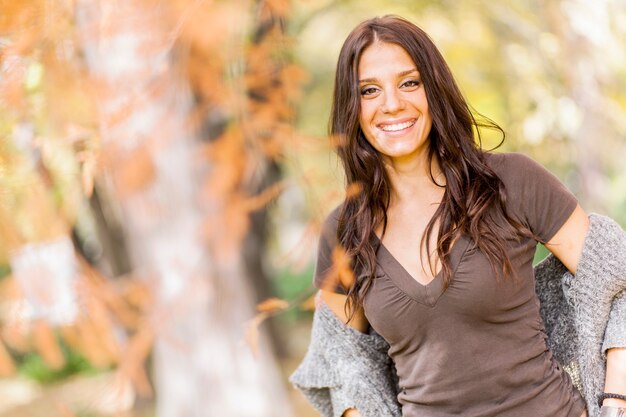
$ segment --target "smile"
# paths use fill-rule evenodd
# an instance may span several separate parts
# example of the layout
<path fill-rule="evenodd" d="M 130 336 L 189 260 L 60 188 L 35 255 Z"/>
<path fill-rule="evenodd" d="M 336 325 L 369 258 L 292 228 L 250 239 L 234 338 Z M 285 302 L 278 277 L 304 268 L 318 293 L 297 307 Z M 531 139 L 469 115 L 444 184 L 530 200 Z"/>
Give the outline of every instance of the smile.
<path fill-rule="evenodd" d="M 386 124 L 380 124 L 379 123 L 378 128 L 386 132 L 393 132 L 403 130 L 408 128 L 412 126 L 416 123 L 416 119 L 411 119 L 411 120 L 404 122 L 400 123 Z"/>

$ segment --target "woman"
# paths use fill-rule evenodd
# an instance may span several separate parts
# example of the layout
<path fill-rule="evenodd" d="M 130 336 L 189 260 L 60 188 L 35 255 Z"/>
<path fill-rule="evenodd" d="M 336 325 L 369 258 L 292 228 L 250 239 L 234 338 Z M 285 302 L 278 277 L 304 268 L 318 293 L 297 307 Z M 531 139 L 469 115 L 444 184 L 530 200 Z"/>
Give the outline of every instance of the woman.
<path fill-rule="evenodd" d="M 363 334 L 371 327 L 387 341 L 400 387 L 397 397 L 405 417 L 442 416 L 490 416 L 585 417 L 586 402 L 548 348 L 535 288 L 532 261 L 537 241 L 542 242 L 572 273 L 576 273 L 589 225 L 589 218 L 568 190 L 541 166 L 520 154 L 497 154 L 484 151 L 475 143 L 474 130 L 482 126 L 474 119 L 442 56 L 424 32 L 404 19 L 388 16 L 364 21 L 351 32 L 342 48 L 337 67 L 330 133 L 341 139 L 338 152 L 345 169 L 348 186 L 358 185 L 361 191 L 347 200 L 327 218 L 320 242 L 315 279 L 323 303 L 342 321 Z M 609 345 L 604 389 L 606 393 L 626 394 L 626 352 Z M 603 398 L 603 416 L 626 410 L 626 398 Z M 351 260 L 352 277 L 336 267 L 339 247 Z M 333 415 L 360 416 L 359 407 L 348 400 Z"/>

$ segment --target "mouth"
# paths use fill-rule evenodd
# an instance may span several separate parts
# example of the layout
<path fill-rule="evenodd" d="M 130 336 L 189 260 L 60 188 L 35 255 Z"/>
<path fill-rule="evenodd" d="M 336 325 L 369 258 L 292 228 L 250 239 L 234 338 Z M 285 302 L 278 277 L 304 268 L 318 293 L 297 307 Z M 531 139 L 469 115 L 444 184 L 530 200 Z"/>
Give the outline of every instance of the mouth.
<path fill-rule="evenodd" d="M 396 132 L 401 131 L 407 129 L 411 127 L 416 123 L 417 119 L 411 117 L 411 119 L 389 123 L 388 122 L 384 123 L 378 123 L 377 128 L 385 132 Z"/>

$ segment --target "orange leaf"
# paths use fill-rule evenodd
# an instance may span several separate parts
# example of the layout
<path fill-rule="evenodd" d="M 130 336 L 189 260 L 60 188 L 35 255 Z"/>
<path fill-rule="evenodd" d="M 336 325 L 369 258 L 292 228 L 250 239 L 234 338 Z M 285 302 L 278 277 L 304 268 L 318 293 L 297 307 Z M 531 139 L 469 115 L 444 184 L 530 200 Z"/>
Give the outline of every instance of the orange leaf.
<path fill-rule="evenodd" d="M 140 146 L 120 162 L 115 163 L 113 170 L 116 181 L 116 185 L 121 196 L 126 197 L 143 189 L 152 182 L 155 176 L 155 169 L 149 147 L 145 146 Z"/>
<path fill-rule="evenodd" d="M 21 353 L 25 353 L 32 348 L 27 335 L 26 322 L 13 321 L 2 326 L 2 336 L 7 345 L 12 349 Z"/>
<path fill-rule="evenodd" d="M 348 143 L 348 139 L 343 135 L 337 134 L 339 135 L 334 135 L 329 137 L 330 143 L 332 148 L 336 150 L 343 147 L 347 147 Z"/>
<path fill-rule="evenodd" d="M 308 298 L 301 303 L 300 304 L 300 309 L 307 311 L 312 311 L 315 309 L 316 305 L 316 294 L 314 294 Z"/>
<path fill-rule="evenodd" d="M 259 327 L 262 322 L 268 318 L 268 314 L 264 312 L 259 314 L 247 323 L 245 334 L 245 340 L 252 352 L 255 358 L 258 358 L 258 354 L 259 350 L 258 346 L 259 332 Z"/>
<path fill-rule="evenodd" d="M 80 336 L 78 330 L 74 324 L 73 325 L 63 326 L 59 328 L 60 334 L 66 344 L 72 349 L 80 352 L 82 347 L 81 344 Z"/>
<path fill-rule="evenodd" d="M 103 364 L 109 364 L 115 362 L 120 353 L 118 344 L 114 335 L 114 331 L 113 324 L 105 307 L 99 300 L 92 298 L 89 304 L 89 315 L 94 329 L 94 333 L 97 337 L 99 342 L 98 344 L 101 351 L 104 362 Z"/>
<path fill-rule="evenodd" d="M 144 363 L 152 348 L 155 336 L 154 331 L 150 325 L 145 323 L 130 341 L 127 351 L 123 358 L 123 362 L 120 365 L 120 371 L 131 380 L 138 393 L 144 396 L 152 396 L 152 388 L 144 370 Z"/>
<path fill-rule="evenodd" d="M 339 280 L 343 287 L 346 288 L 350 288 L 354 285 L 355 281 L 355 277 L 351 267 L 347 266 L 340 269 L 339 270 Z"/>
<path fill-rule="evenodd" d="M 281 299 L 275 298 L 270 298 L 262 302 L 257 305 L 257 311 L 267 313 L 272 313 L 278 311 L 284 310 L 289 307 L 289 302 Z"/>
<path fill-rule="evenodd" d="M 42 357 L 46 363 L 48 365 L 53 369 L 59 369 L 63 367 L 65 363 L 65 359 L 56 340 L 53 330 L 49 324 L 42 320 L 37 320 L 34 324 L 34 339 L 36 348 L 38 352 Z"/>
<path fill-rule="evenodd" d="M 332 267 L 325 276 L 322 287 L 326 290 L 333 290 L 339 283 L 345 288 L 349 288 L 354 284 L 355 279 L 351 264 L 351 259 L 341 247 L 337 245 L 332 252 Z"/>
<path fill-rule="evenodd" d="M 280 195 L 280 194 L 286 187 L 286 183 L 284 180 L 276 183 L 268 187 L 258 194 L 247 199 L 245 206 L 247 210 L 252 211 L 258 210 L 264 207 Z"/>
<path fill-rule="evenodd" d="M 141 396 L 149 398 L 154 395 L 153 388 L 144 366 L 138 366 L 130 369 L 129 375 L 128 376 L 130 381 L 136 389 Z"/>
<path fill-rule="evenodd" d="M 267 0 L 265 4 L 269 7 L 271 15 L 278 17 L 286 16 L 289 12 L 291 7 L 289 0 Z"/>
<path fill-rule="evenodd" d="M 75 417 L 75 415 L 71 410 L 67 404 L 60 401 L 56 403 L 56 407 L 62 417 Z"/>
<path fill-rule="evenodd" d="M 92 196 L 94 185 L 94 180 L 96 173 L 96 161 L 95 157 L 91 156 L 84 161 L 82 168 L 82 182 L 83 192 L 87 198 Z"/>
<path fill-rule="evenodd" d="M 363 191 L 363 187 L 361 183 L 359 182 L 354 182 L 349 185 L 346 189 L 346 199 L 351 199 L 356 197 Z"/>
<path fill-rule="evenodd" d="M 103 346 L 100 337 L 96 328 L 90 317 L 86 316 L 80 319 L 77 323 L 77 327 L 79 331 L 81 344 L 82 348 L 81 353 L 83 353 L 91 363 L 98 367 L 104 367 L 110 365 L 112 361 L 108 351 Z"/>

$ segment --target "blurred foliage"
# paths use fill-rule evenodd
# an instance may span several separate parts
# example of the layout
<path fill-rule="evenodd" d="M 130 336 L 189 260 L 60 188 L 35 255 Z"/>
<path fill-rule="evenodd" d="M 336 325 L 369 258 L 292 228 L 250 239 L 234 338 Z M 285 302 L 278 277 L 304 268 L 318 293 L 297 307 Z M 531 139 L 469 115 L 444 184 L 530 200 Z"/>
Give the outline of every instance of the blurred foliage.
<path fill-rule="evenodd" d="M 311 282 L 314 270 L 313 264 L 309 264 L 307 268 L 297 272 L 290 268 L 281 269 L 275 274 L 274 283 L 275 292 L 277 297 L 287 300 L 299 300 L 303 302 L 307 295 L 312 296 L 313 294 Z M 286 310 L 281 317 L 291 321 L 296 320 L 304 315 L 310 315 L 310 311 L 307 311 L 300 308 Z"/>
<path fill-rule="evenodd" d="M 94 129 L 94 118 L 90 84 L 86 80 L 74 38 L 73 6 L 68 2 L 51 3 L 39 0 L 29 0 L 18 2 L 2 2 L 2 17 L 0 21 L 0 147 L 0 232 L 0 264 L 8 263 L 8 252 L 27 242 L 40 242 L 68 233 L 84 206 L 84 197 L 91 193 L 98 142 Z"/>
<path fill-rule="evenodd" d="M 1 279 L 8 276 L 10 273 L 10 269 L 9 265 L 5 264 L 0 264 L 0 279 Z"/>
<path fill-rule="evenodd" d="M 49 366 L 40 355 L 32 352 L 17 358 L 19 365 L 18 372 L 22 375 L 41 383 L 53 383 L 75 374 L 83 373 L 87 374 L 97 372 L 104 370 L 95 367 L 83 356 L 79 353 L 62 344 L 63 353 L 65 358 L 65 363 L 63 367 L 58 369 Z"/>
<path fill-rule="evenodd" d="M 300 85 L 307 76 L 282 48 L 290 41 L 281 30 L 290 4 L 282 0 L 197 2 L 185 1 L 89 2 L 30 0 L 22 2 L 2 2 L 0 21 L 0 191 L 0 265 L 14 265 L 1 295 L 3 332 L 0 341 L 0 371 L 5 376 L 24 366 L 27 375 L 42 380 L 60 378 L 82 368 L 79 356 L 100 367 L 117 366 L 142 394 L 150 394 L 150 385 L 144 367 L 158 329 L 149 312 L 152 298 L 143 291 L 134 291 L 137 277 L 130 275 L 113 282 L 83 259 L 79 243 L 99 238 L 96 214 L 119 220 L 125 204 L 135 207 L 136 223 L 149 224 L 163 216 L 150 192 L 157 180 L 168 182 L 169 173 L 162 173 L 158 154 L 168 142 L 181 142 L 193 134 L 204 144 L 191 163 L 209 165 L 211 173 L 191 204 L 211 200 L 213 209 L 198 229 L 207 240 L 216 240 L 212 254 L 205 248 L 205 255 L 226 258 L 237 251 L 250 226 L 249 216 L 275 198 L 285 186 L 279 182 L 266 187 L 259 179 L 272 163 L 282 159 L 283 149 L 298 136 L 291 126 Z M 56 282 L 55 268 L 42 262 L 27 275 L 15 268 L 16 253 L 31 251 L 37 255 L 46 251 L 46 242 L 75 235 L 77 274 L 75 294 L 81 310 L 78 318 L 61 332 L 62 342 L 52 337 L 51 323 L 40 323 L 33 329 L 23 306 L 27 293 L 21 288 L 27 281 L 41 288 L 45 282 Z M 184 105 L 169 110 L 168 117 L 149 121 L 156 129 L 147 133 L 145 119 L 134 124 L 150 102 L 158 102 L 172 86 L 184 97 L 187 87 L 192 91 L 194 106 L 189 117 L 191 124 L 173 133 L 168 122 L 176 123 L 175 111 L 184 112 Z M 150 68 L 154 77 L 143 77 L 132 60 L 156 60 L 164 67 Z M 104 62 L 94 65 L 95 50 L 113 45 Z M 121 59 L 125 46 L 141 43 L 131 58 Z M 81 27 L 93 11 L 102 15 L 93 26 Z M 144 212 L 136 204 L 143 192 L 151 209 Z M 268 315 L 283 308 L 284 302 L 275 302 L 262 313 Z M 135 255 L 150 243 L 136 239 Z M 254 14 L 255 23 L 248 26 L 236 25 Z M 161 45 L 150 44 L 163 35 L 163 28 L 169 31 Z M 153 59 L 156 50 L 166 55 L 167 60 Z M 70 346 L 72 354 L 61 353 L 63 342 Z M 163 11 L 164 22 L 149 20 Z M 115 17 L 122 9 L 137 13 Z M 91 198 L 94 188 L 99 191 L 97 203 Z M 124 26 L 129 18 L 135 17 L 134 26 Z M 175 177 L 182 182 L 190 180 L 182 174 Z M 164 277 L 170 283 L 177 270 Z M 125 211 L 127 226 L 133 214 Z M 179 271 L 182 278 L 190 278 L 187 271 Z M 149 288 L 161 295 L 165 288 Z M 140 270 L 155 266 L 142 264 Z M 156 34 L 151 40 L 141 36 Z"/>
<path fill-rule="evenodd" d="M 544 245 L 538 243 L 533 261 L 533 265 L 535 265 L 545 258 L 550 252 L 547 249 Z"/>

